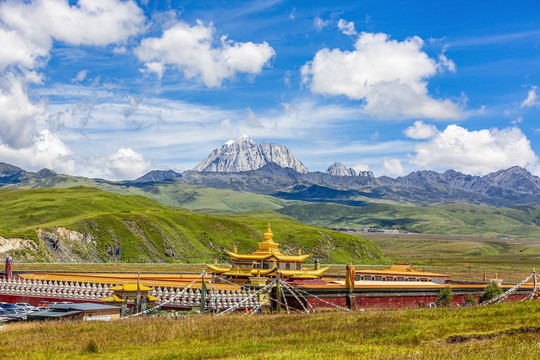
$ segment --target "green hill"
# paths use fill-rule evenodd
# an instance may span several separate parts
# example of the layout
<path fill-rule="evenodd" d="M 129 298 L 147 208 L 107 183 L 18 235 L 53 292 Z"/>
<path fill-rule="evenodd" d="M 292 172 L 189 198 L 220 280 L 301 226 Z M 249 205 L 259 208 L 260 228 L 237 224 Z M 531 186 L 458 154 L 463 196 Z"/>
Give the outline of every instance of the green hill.
<path fill-rule="evenodd" d="M 430 206 L 409 206 L 385 204 L 374 204 L 358 207 L 327 203 L 313 204 L 291 205 L 278 210 L 281 213 L 295 218 L 307 224 L 330 228 L 339 227 L 350 228 L 371 227 L 382 229 L 396 229 L 409 232 L 426 234 L 459 235 L 489 237 L 540 238 L 540 207 L 522 206 L 511 208 L 499 208 L 461 204 Z"/>
<path fill-rule="evenodd" d="M 288 205 L 300 203 L 300 201 L 282 199 L 275 197 L 246 192 L 184 184 L 176 181 L 167 181 L 147 183 L 140 183 L 125 181 L 111 181 L 72 176 L 60 174 L 40 172 L 41 176 L 36 175 L 28 176 L 18 183 L 0 185 L 9 189 L 59 188 L 68 188 L 78 186 L 94 187 L 105 191 L 129 195 L 143 195 L 167 206 L 182 207 L 192 210 L 215 214 L 259 210 L 276 210 Z"/>
<path fill-rule="evenodd" d="M 256 242 L 263 240 L 262 233 L 271 220 L 275 240 L 281 243 L 284 251 L 296 252 L 299 248 L 324 262 L 342 262 L 351 261 L 368 263 L 371 256 L 377 263 L 386 260 L 378 247 L 369 241 L 352 236 L 303 224 L 289 217 L 270 211 L 262 213 L 245 213 L 232 217 L 222 217 L 193 212 L 185 209 L 168 207 L 142 196 L 130 196 L 111 193 L 88 187 L 76 187 L 67 189 L 56 189 L 0 190 L 0 235 L 9 239 L 12 249 L 7 252 L 17 259 L 61 261 L 114 261 L 115 248 L 120 248 L 122 262 L 171 262 L 175 261 L 192 262 L 210 261 L 214 258 L 229 260 L 222 250 L 237 247 L 239 252 L 250 252 L 256 249 Z"/>

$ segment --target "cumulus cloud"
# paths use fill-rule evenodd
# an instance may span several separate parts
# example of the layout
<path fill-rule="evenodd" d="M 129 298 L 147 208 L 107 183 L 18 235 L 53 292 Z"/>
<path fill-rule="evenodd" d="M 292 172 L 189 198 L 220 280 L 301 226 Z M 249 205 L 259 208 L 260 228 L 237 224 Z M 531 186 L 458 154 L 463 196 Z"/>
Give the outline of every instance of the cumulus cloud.
<path fill-rule="evenodd" d="M 0 110 L 0 143 L 17 149 L 23 147 L 29 146 L 36 134 L 34 116 L 42 113 L 45 106 L 41 103 L 35 103 L 30 100 L 27 94 L 24 80 L 10 73 L 0 80 Z"/>
<path fill-rule="evenodd" d="M 338 28 L 343 34 L 351 36 L 354 35 L 358 34 L 357 33 L 355 29 L 354 22 L 347 22 L 346 20 L 342 19 L 340 19 L 337 26 L 338 26 Z"/>
<path fill-rule="evenodd" d="M 144 73 L 146 73 L 155 74 L 158 78 L 160 80 L 161 80 L 164 72 L 165 70 L 165 66 L 163 63 L 159 62 L 149 62 L 144 64 L 145 68 L 140 70 Z"/>
<path fill-rule="evenodd" d="M 276 52 L 265 42 L 257 44 L 250 42 L 237 42 L 229 40 L 224 36 L 217 40 L 213 24 L 205 25 L 202 21 L 198 20 L 196 25 L 192 27 L 183 22 L 179 22 L 164 32 L 160 38 L 147 38 L 142 40 L 140 45 L 135 51 L 136 56 L 145 63 L 147 70 L 162 73 L 162 69 L 156 64 L 170 65 L 183 72 L 185 78 L 199 80 L 209 87 L 219 87 L 225 79 L 233 78 L 236 73 L 259 74 Z M 213 46 L 216 41 L 220 42 L 218 46 Z"/>
<path fill-rule="evenodd" d="M 532 107 L 540 105 L 536 92 L 536 86 L 532 86 L 528 93 L 528 94 L 527 98 L 523 100 L 520 106 L 521 108 L 525 108 Z"/>
<path fill-rule="evenodd" d="M 30 83 L 42 83 L 42 75 L 35 71 L 47 63 L 54 40 L 69 45 L 105 46 L 109 44 L 123 42 L 132 36 L 140 33 L 144 28 L 146 18 L 141 10 L 133 0 L 80 0 L 75 3 L 64 0 L 45 0 L 25 1 L 7 0 L 0 3 L 0 69 L 3 73 L 0 78 L 0 155 L 3 161 L 10 161 L 26 168 L 48 167 L 58 171 L 73 172 L 75 167 L 71 149 L 55 134 L 48 129 L 40 130 L 36 120 L 45 110 L 44 103 L 31 100 L 27 87 Z M 45 118 L 44 124 L 49 124 L 54 131 L 65 127 L 65 112 L 58 112 Z M 80 106 L 72 115 L 80 118 L 80 126 L 84 128 L 90 118 L 94 104 L 87 106 Z M 87 70 L 78 73 L 72 81 L 79 82 L 86 78 Z"/>
<path fill-rule="evenodd" d="M 444 131 L 437 134 L 428 141 L 419 143 L 415 146 L 416 154 L 412 157 L 411 162 L 423 168 L 451 168 L 469 174 L 480 175 L 516 165 L 533 169 L 537 167 L 538 159 L 531 147 L 530 142 L 520 129 L 514 127 L 500 130 L 495 128 L 475 131 L 471 131 L 456 125 L 449 125 Z"/>
<path fill-rule="evenodd" d="M 308 85 L 313 93 L 338 96 L 343 95 L 349 98 L 366 102 L 363 109 L 367 114 L 381 118 L 397 117 L 402 118 L 416 117 L 438 119 L 456 119 L 461 117 L 459 107 L 449 99 L 434 99 L 428 94 L 427 80 L 438 72 L 446 69 L 455 70 L 454 64 L 444 57 L 443 61 L 436 61 L 421 50 L 424 44 L 423 40 L 417 36 L 409 38 L 401 42 L 389 39 L 388 35 L 381 33 L 363 33 L 359 35 L 352 51 L 331 50 L 326 48 L 318 51 L 312 61 L 305 64 L 301 70 L 303 82 Z"/>
<path fill-rule="evenodd" d="M 81 169 L 81 173 L 83 173 L 87 176 L 97 178 L 102 178 L 116 180 L 134 179 L 141 176 L 151 168 L 151 163 L 145 159 L 143 155 L 129 148 L 120 148 L 116 153 L 107 155 L 97 156 L 91 156 L 84 160 L 87 166 L 87 169 Z"/>
<path fill-rule="evenodd" d="M 0 28 L 0 71 L 11 65 L 16 65 L 31 69 L 39 63 L 39 59 L 48 57 L 54 39 L 73 45 L 92 45 L 101 46 L 124 41 L 131 36 L 138 34 L 143 30 L 145 19 L 143 12 L 134 1 L 106 0 L 79 0 L 76 5 L 71 5 L 65 0 L 38 0 L 31 2 L 8 0 L 0 5 L 0 17 L 2 24 Z"/>
<path fill-rule="evenodd" d="M 384 168 L 389 174 L 394 175 L 400 175 L 404 174 L 404 170 L 400 160 L 396 159 L 384 158 L 383 161 L 383 166 Z"/>
<path fill-rule="evenodd" d="M 421 121 L 416 121 L 412 126 L 407 128 L 404 133 L 408 137 L 414 139 L 428 139 L 434 136 L 439 133 L 438 129 L 434 125 L 426 124 Z"/>
<path fill-rule="evenodd" d="M 72 174 L 75 170 L 75 163 L 73 158 L 73 154 L 70 148 L 59 139 L 57 135 L 46 129 L 35 135 L 29 146 L 22 148 L 16 149 L 4 143 L 0 143 L 0 158 L 4 162 L 15 164 L 29 170 L 38 170 L 42 168 L 46 168 L 53 169 L 58 172 Z"/>

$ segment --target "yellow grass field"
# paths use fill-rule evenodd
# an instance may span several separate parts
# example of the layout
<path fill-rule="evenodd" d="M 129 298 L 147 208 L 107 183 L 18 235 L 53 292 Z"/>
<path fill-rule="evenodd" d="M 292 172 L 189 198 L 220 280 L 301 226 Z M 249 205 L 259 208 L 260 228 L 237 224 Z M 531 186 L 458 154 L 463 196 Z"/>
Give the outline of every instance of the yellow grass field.
<path fill-rule="evenodd" d="M 471 308 L 450 308 L 354 312 L 333 311 L 310 314 L 273 315 L 267 314 L 248 316 L 237 314 L 218 317 L 195 315 L 176 319 L 159 317 L 149 318 L 134 318 L 107 323 L 73 321 L 69 322 L 17 323 L 4 326 L 0 333 L 0 350 L 2 358 L 11 359 L 334 359 L 540 359 L 540 301 L 532 301 Z"/>

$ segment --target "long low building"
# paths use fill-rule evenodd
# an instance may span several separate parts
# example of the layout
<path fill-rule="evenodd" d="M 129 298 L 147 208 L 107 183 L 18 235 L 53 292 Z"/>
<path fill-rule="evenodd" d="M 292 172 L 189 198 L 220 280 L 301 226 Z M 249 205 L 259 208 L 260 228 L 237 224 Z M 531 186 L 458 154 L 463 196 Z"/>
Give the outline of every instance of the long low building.
<path fill-rule="evenodd" d="M 27 315 L 27 320 L 47 320 L 64 318 L 62 319 L 80 319 L 88 321 L 108 321 L 115 320 L 120 318 L 120 307 L 114 306 L 91 303 L 80 303 L 76 304 L 62 304 L 52 305 L 49 309 L 33 313 Z"/>
<path fill-rule="evenodd" d="M 401 264 L 395 263 L 389 268 L 373 270 L 374 269 L 366 270 L 356 270 L 356 280 L 373 281 L 400 282 L 432 282 L 438 284 L 446 284 L 449 275 L 427 272 L 421 270 L 415 269 L 409 264 Z"/>

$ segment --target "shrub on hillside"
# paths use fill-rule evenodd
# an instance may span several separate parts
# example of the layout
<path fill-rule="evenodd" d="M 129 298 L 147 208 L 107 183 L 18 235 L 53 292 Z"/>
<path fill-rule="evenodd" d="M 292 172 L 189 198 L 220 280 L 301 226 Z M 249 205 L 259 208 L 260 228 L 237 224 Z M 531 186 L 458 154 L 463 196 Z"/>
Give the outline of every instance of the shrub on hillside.
<path fill-rule="evenodd" d="M 492 299 L 497 296 L 502 294 L 504 292 L 503 291 L 496 282 L 491 282 L 491 283 L 487 285 L 482 294 L 480 298 L 480 303 L 482 303 Z"/>
<path fill-rule="evenodd" d="M 453 297 L 453 292 L 451 287 L 447 286 L 443 288 L 442 288 L 439 293 L 436 302 L 437 306 L 448 306 L 451 304 Z"/>

